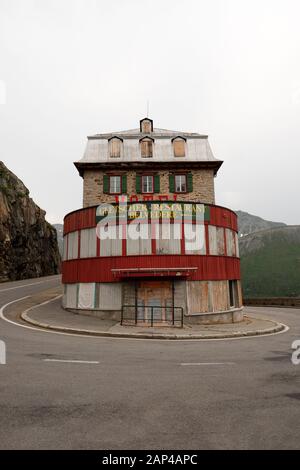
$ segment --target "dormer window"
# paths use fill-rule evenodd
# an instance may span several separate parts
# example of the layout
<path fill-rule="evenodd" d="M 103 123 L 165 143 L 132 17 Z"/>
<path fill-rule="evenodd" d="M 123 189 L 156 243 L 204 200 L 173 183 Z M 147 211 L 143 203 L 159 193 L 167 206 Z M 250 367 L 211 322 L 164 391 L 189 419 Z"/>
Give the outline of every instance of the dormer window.
<path fill-rule="evenodd" d="M 153 120 L 152 120 L 148 118 L 145 118 L 140 121 L 140 132 L 149 134 L 149 133 L 153 132 Z"/>
<path fill-rule="evenodd" d="M 113 138 L 109 139 L 109 154 L 111 158 L 120 158 L 121 156 L 121 146 L 123 141 L 124 140 L 118 137 L 111 137 Z"/>
<path fill-rule="evenodd" d="M 179 136 L 172 139 L 173 149 L 174 153 L 174 157 L 185 157 L 185 153 L 186 139 L 185 139 L 182 137 Z"/>
<path fill-rule="evenodd" d="M 140 140 L 141 153 L 141 157 L 146 158 L 151 158 L 153 155 L 153 144 L 154 140 L 150 137 L 144 137 L 144 138 Z"/>

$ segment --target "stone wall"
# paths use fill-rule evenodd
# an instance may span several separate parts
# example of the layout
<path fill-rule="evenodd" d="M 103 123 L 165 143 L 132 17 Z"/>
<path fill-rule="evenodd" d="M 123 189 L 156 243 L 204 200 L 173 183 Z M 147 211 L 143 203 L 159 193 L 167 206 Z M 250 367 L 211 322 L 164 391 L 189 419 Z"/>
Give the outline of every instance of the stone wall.
<path fill-rule="evenodd" d="M 183 200 L 215 204 L 214 190 L 214 174 L 213 170 L 207 169 L 200 169 L 198 170 L 192 170 L 193 178 L 193 191 L 185 194 L 177 194 L 177 200 L 185 201 Z M 87 207 L 99 204 L 102 202 L 115 202 L 115 195 L 103 194 L 103 174 L 105 173 L 100 170 L 85 170 L 83 180 L 83 207 Z M 159 171 L 155 174 L 160 174 L 160 193 L 152 195 L 157 199 L 159 195 L 168 195 L 171 201 L 173 198 L 174 194 L 169 192 L 169 171 Z M 127 192 L 128 196 L 137 195 L 141 200 L 143 195 L 136 193 L 136 172 L 131 171 L 126 172 L 127 178 Z M 115 174 L 122 174 L 122 172 L 115 172 Z M 186 174 L 186 169 L 181 171 Z M 180 169 L 178 169 L 176 173 L 180 173 Z"/>

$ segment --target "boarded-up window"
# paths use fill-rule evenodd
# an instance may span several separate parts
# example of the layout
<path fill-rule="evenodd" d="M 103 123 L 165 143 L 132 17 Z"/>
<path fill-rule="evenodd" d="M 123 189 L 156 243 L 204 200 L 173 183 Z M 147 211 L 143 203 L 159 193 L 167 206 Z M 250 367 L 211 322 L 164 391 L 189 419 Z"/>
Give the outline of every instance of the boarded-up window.
<path fill-rule="evenodd" d="M 229 303 L 230 307 L 238 307 L 239 305 L 239 298 L 238 294 L 237 281 L 235 280 L 230 280 L 228 281 L 229 297 Z"/>
<path fill-rule="evenodd" d="M 222 227 L 217 227 L 217 254 L 223 256 L 225 255 L 225 247 L 224 232 L 224 228 Z"/>
<path fill-rule="evenodd" d="M 205 229 L 204 224 L 192 224 L 186 223 L 184 226 L 185 248 L 186 254 L 197 254 L 206 255 Z"/>
<path fill-rule="evenodd" d="M 173 144 L 174 152 L 174 156 L 177 157 L 185 157 L 185 143 L 184 139 L 178 138 L 179 139 L 174 139 Z"/>
<path fill-rule="evenodd" d="M 141 122 L 141 131 L 144 133 L 150 133 L 152 129 L 152 125 L 150 120 L 149 120 L 146 119 Z"/>
<path fill-rule="evenodd" d="M 153 156 L 153 141 L 150 139 L 146 138 L 141 141 L 141 156 L 144 158 L 149 158 Z"/>
<path fill-rule="evenodd" d="M 73 231 L 75 232 L 70 232 L 68 235 L 68 247 L 67 260 L 79 258 L 78 257 L 78 231 Z"/>
<path fill-rule="evenodd" d="M 66 284 L 65 286 L 66 288 L 64 298 L 64 307 L 69 308 L 76 308 L 77 306 L 77 284 Z"/>
<path fill-rule="evenodd" d="M 216 226 L 209 225 L 208 227 L 209 235 L 209 254 L 212 255 L 218 255 L 218 251 L 217 234 L 217 230 Z"/>
<path fill-rule="evenodd" d="M 95 303 L 95 284 L 93 283 L 80 283 L 79 285 L 78 302 L 78 308 L 83 309 L 94 309 Z"/>
<path fill-rule="evenodd" d="M 122 239 L 118 238 L 116 238 L 114 233 L 111 230 L 110 237 L 105 239 L 100 239 L 100 256 L 121 256 L 122 254 Z M 115 234 L 118 235 L 118 233 Z"/>
<path fill-rule="evenodd" d="M 144 225 L 140 227 L 141 235 L 140 233 L 140 238 L 136 239 L 133 239 L 128 236 L 127 241 L 127 255 L 142 255 L 151 254 L 151 244 L 152 244 L 150 232 L 151 228 L 149 224 L 142 224 Z"/>
<path fill-rule="evenodd" d="M 110 157 L 115 158 L 119 158 L 121 155 L 121 140 L 117 138 L 114 138 L 110 140 Z"/>
<path fill-rule="evenodd" d="M 63 260 L 67 260 L 67 241 L 68 235 L 65 235 L 63 238 Z"/>
<path fill-rule="evenodd" d="M 95 257 L 96 255 L 96 230 L 95 228 L 91 228 L 89 229 L 85 229 L 81 230 L 80 241 L 80 257 L 82 258 L 91 257 Z"/>
<path fill-rule="evenodd" d="M 230 229 L 225 229 L 226 233 L 226 240 L 227 256 L 235 256 L 235 232 L 234 232 Z"/>
<path fill-rule="evenodd" d="M 239 242 L 238 235 L 239 234 L 235 233 L 235 241 L 236 253 L 236 257 L 239 257 Z"/>
<path fill-rule="evenodd" d="M 156 229 L 158 233 L 156 235 L 156 254 L 181 254 L 181 241 L 178 237 L 178 232 L 176 229 L 174 224 L 161 223 L 156 225 Z"/>
<path fill-rule="evenodd" d="M 122 285 L 118 283 L 99 283 L 98 286 L 98 293 L 96 301 L 98 305 L 97 305 L 100 310 L 109 310 L 107 311 L 116 310 L 121 310 L 122 306 Z"/>

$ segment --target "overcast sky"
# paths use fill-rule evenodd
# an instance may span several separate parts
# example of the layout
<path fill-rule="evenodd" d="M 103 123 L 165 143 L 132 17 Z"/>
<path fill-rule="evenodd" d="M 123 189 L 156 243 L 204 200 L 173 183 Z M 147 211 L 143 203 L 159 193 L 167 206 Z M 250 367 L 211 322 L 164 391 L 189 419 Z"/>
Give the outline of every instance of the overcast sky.
<path fill-rule="evenodd" d="M 217 203 L 235 209 L 241 209 L 268 219 L 299 225 L 300 123 L 300 2 L 295 0 L 67 0 L 0 0 L 0 158 L 27 186 L 35 202 L 47 211 L 47 220 L 60 223 L 67 212 L 82 207 L 82 182 L 72 162 L 81 158 L 88 134 L 134 128 L 146 113 L 146 102 L 150 101 L 150 115 L 156 127 L 208 133 L 214 156 L 225 161 L 215 181 Z"/>

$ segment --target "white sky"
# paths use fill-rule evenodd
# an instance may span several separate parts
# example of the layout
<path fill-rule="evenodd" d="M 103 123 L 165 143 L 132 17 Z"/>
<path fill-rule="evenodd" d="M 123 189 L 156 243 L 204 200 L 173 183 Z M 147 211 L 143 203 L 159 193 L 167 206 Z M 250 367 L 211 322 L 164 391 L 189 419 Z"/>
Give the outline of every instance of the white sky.
<path fill-rule="evenodd" d="M 150 100 L 150 115 L 156 127 L 208 133 L 215 157 L 225 161 L 215 181 L 217 203 L 235 209 L 241 209 L 262 217 L 299 225 L 300 115 L 300 2 L 295 0 L 11 0 L 0 0 L 0 114 L 0 158 L 28 187 L 35 202 L 46 210 L 48 221 L 60 223 L 67 212 L 82 207 L 82 182 L 72 162 L 81 158 L 88 134 L 134 128 L 146 113 L 146 101 Z"/>

